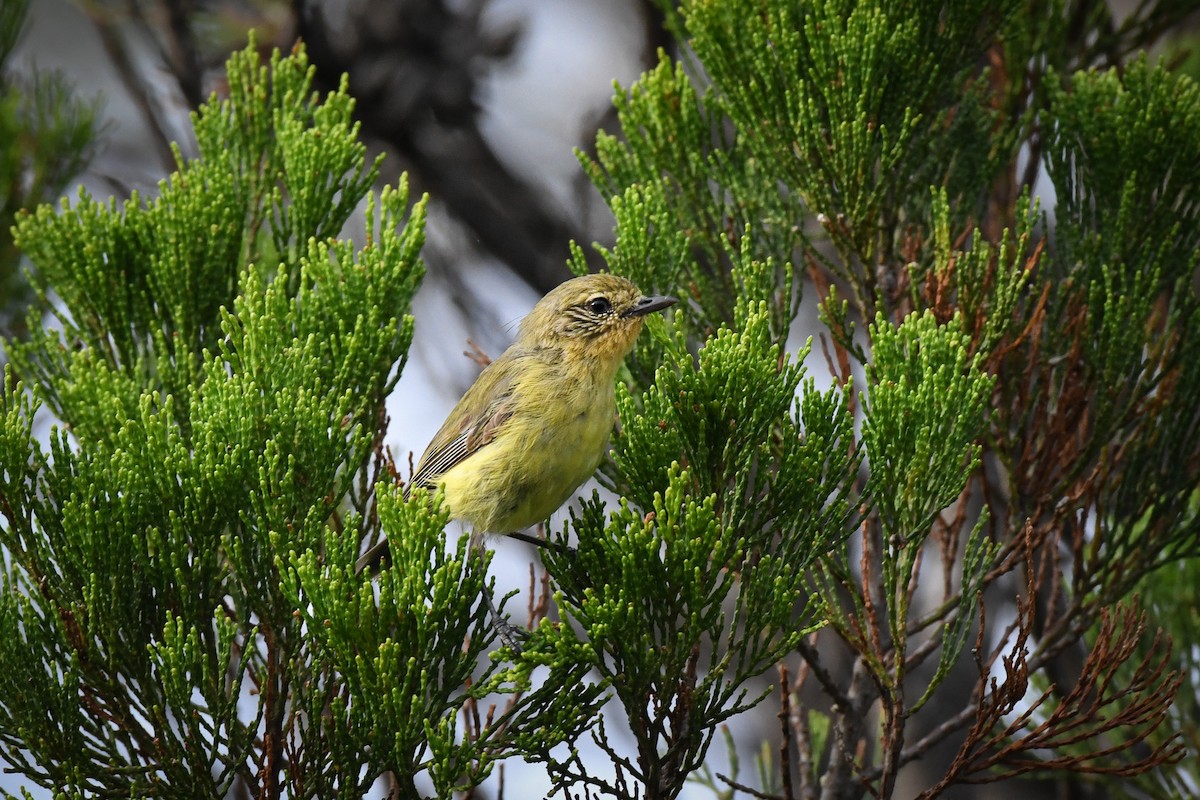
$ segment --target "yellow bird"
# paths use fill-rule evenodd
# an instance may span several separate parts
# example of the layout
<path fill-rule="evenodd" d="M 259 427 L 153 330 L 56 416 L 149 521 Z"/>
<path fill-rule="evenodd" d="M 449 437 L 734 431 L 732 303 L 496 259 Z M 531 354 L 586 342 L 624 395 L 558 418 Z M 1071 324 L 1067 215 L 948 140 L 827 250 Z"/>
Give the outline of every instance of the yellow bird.
<path fill-rule="evenodd" d="M 517 339 L 502 355 L 485 368 L 456 405 L 420 459 L 411 485 L 443 489 L 451 518 L 469 523 L 476 533 L 515 533 L 545 520 L 593 474 L 603 458 L 615 416 L 615 376 L 642 328 L 645 316 L 676 303 L 673 297 L 643 294 L 632 282 L 611 274 L 594 274 L 568 280 L 544 296 L 520 325 Z M 367 551 L 357 562 L 357 570 L 376 569 L 390 555 L 386 538 Z"/>

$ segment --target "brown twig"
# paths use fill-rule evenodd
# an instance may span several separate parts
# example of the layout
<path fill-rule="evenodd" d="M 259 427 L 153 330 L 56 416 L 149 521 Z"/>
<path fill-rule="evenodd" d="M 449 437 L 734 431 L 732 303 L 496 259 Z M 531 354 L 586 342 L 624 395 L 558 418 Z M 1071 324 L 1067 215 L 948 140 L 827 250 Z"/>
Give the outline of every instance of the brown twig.
<path fill-rule="evenodd" d="M 791 769 L 792 734 L 793 730 L 792 720 L 791 691 L 789 672 L 786 664 L 780 664 L 778 668 L 780 693 L 780 708 L 777 714 L 781 729 L 781 737 L 779 747 L 780 771 L 781 783 L 783 790 L 783 797 L 789 800 L 794 800 Z"/>

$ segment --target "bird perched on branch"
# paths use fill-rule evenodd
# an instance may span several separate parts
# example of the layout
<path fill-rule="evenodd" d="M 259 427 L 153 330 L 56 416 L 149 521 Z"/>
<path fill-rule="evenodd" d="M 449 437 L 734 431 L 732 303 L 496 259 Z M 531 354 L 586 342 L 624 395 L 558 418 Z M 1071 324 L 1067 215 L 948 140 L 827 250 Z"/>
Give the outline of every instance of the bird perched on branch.
<path fill-rule="evenodd" d="M 513 534 L 545 520 L 596 470 L 605 453 L 615 414 L 615 375 L 622 361 L 632 348 L 647 316 L 677 302 L 672 296 L 644 295 L 631 281 L 611 274 L 592 274 L 568 280 L 545 295 L 521 323 L 516 341 L 483 371 L 453 409 L 419 461 L 411 485 L 443 489 L 450 517 L 470 524 L 476 533 Z M 358 561 L 357 570 L 376 569 L 390 557 L 386 538 L 367 551 Z"/>

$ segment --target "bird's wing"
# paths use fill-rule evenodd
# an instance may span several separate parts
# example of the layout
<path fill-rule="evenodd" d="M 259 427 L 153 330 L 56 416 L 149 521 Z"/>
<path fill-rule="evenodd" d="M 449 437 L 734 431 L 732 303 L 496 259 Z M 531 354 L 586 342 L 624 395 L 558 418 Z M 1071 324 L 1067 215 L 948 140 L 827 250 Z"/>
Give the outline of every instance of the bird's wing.
<path fill-rule="evenodd" d="M 482 375 L 460 400 L 430 444 L 422 458 L 410 485 L 430 487 L 435 486 L 439 477 L 492 441 L 506 420 L 512 416 L 516 404 L 514 394 L 515 382 L 512 370 L 492 370 L 495 375 L 508 375 L 498 380 L 487 380 L 491 376 Z M 482 405 L 482 409 L 474 414 L 469 410 Z"/>
<path fill-rule="evenodd" d="M 493 440 L 505 421 L 511 417 L 516 405 L 514 393 L 516 370 L 509 368 L 495 369 L 504 360 L 522 357 L 507 351 L 483 372 L 455 407 L 424 453 L 411 482 L 404 489 L 404 499 L 408 500 L 410 486 L 434 487 L 440 476 Z M 390 547 L 387 539 L 383 538 L 359 558 L 356 564 L 356 574 L 369 569 L 374 576 L 383 562 L 390 562 Z M 483 406 L 480 412 L 472 414 L 470 409 Z"/>

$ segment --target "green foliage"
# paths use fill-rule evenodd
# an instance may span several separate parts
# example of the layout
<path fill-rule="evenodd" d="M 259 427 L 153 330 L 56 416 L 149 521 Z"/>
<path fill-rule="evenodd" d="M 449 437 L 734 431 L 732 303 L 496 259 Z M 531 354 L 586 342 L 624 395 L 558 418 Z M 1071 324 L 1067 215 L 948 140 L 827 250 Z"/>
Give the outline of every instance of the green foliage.
<path fill-rule="evenodd" d="M 1154 327 L 1160 298 L 1169 298 L 1168 313 L 1187 318 L 1197 303 L 1190 284 L 1200 260 L 1200 182 L 1192 166 L 1200 159 L 1200 140 L 1185 132 L 1200 124 L 1200 88 L 1190 81 L 1148 66 L 1144 59 L 1133 63 L 1120 78 L 1115 70 L 1075 74 L 1070 93 L 1053 81 L 1049 97 L 1057 119 L 1048 143 L 1049 168 L 1059 199 L 1057 218 L 1058 271 L 1087 286 L 1088 364 L 1095 368 L 1098 383 L 1115 388 L 1104 393 L 1100 424 L 1118 424 L 1132 402 L 1161 377 L 1146 364 L 1162 357 L 1159 353 L 1146 354 L 1144 332 L 1130 320 Z"/>
<path fill-rule="evenodd" d="M 1086 553 L 1093 567 L 1078 589 L 1111 600 L 1131 588 L 1144 572 L 1180 556 L 1199 554 L 1194 498 L 1195 469 L 1182 468 L 1200 448 L 1200 434 L 1193 423 L 1200 384 L 1197 356 L 1200 343 L 1194 275 L 1200 260 L 1200 178 L 1191 167 L 1200 157 L 1200 141 L 1194 133 L 1200 121 L 1200 89 L 1191 80 L 1138 60 L 1119 76 L 1115 71 L 1075 73 L 1070 88 L 1054 82 L 1048 94 L 1058 121 L 1048 142 L 1049 169 L 1059 196 L 1054 272 L 1060 283 L 1049 299 L 1071 324 L 1048 330 L 1046 348 L 1076 353 L 1090 391 L 1090 417 L 1082 428 L 1081 457 L 1064 477 L 1072 478 L 1096 462 L 1106 488 L 1101 523 L 1108 534 Z M 1124 559 L 1134 550 L 1153 554 L 1131 572 Z M 1114 442 L 1122 442 L 1122 459 L 1107 455 Z"/>
<path fill-rule="evenodd" d="M 1158 655 L 1138 661 L 1143 621 L 1136 607 L 1111 608 L 1166 562 L 1196 556 L 1200 332 L 1195 330 L 1200 99 L 1192 82 L 1136 59 L 1122 71 L 1088 71 L 1142 45 L 1180 9 L 1153 3 L 1119 27 L 1088 3 L 690 2 L 666 8 L 667 23 L 688 45 L 615 97 L 624 137 L 602 135 L 585 168 L 615 213 L 617 242 L 601 252 L 610 269 L 683 300 L 667 320 L 649 319 L 618 390 L 618 425 L 601 479 L 620 502 L 586 501 L 541 556 L 559 612 L 516 648 L 493 649 L 485 555 L 463 538 L 445 545 L 439 500 L 387 486 L 380 417 L 414 332 L 406 313 L 417 284 L 424 208 L 401 187 L 368 195 L 379 165 L 367 163 L 344 89 L 317 99 L 302 50 L 262 67 L 250 49 L 230 60 L 230 100 L 208 104 L 195 118 L 201 159 L 183 163 L 154 200 L 66 205 L 22 216 L 16 234 L 39 274 L 38 291 L 63 298 L 57 327 L 15 345 L 0 412 L 0 506 L 7 557 L 0 600 L 0 756 L 34 782 L 83 794 L 216 796 L 239 784 L 268 797 L 359 797 L 385 771 L 400 797 L 471 790 L 512 754 L 542 764 L 563 795 L 674 798 L 692 778 L 721 793 L 741 788 L 707 762 L 716 731 L 772 693 L 749 683 L 779 665 L 783 758 L 759 761 L 761 787 L 784 796 L 894 796 L 900 774 L 941 743 L 956 751 L 941 775 L 924 776 L 923 799 L 953 786 L 1047 770 L 1145 774 L 1179 757 L 1173 739 L 1148 735 L 1182 680 Z M 819 338 L 832 381 L 812 376 L 812 346 L 790 336 L 797 308 L 814 291 L 827 332 Z M 1018 160 L 1045 160 L 1058 197 L 1053 218 L 1041 216 Z M 375 579 L 353 574 L 359 547 L 387 533 L 396 560 Z M 361 249 L 334 238 L 365 196 L 369 236 Z M 33 436 L 40 403 L 63 424 L 43 446 Z M 612 763 L 598 766 L 582 748 L 590 738 Z M 1161 596 L 1149 608 L 1172 622 Z M 1174 619 L 1188 643 L 1190 618 Z"/>
<path fill-rule="evenodd" d="M 730 319 L 741 290 L 729 268 L 753 261 L 775 264 L 768 299 L 775 342 L 785 340 L 799 300 L 790 271 L 772 254 L 789 253 L 804 241 L 797 221 L 803 212 L 796 196 L 775 191 L 771 178 L 738 141 L 725 136 L 719 99 L 696 89 L 682 64 L 673 64 L 663 56 L 659 66 L 645 75 L 630 90 L 618 90 L 614 101 L 624 130 L 638 133 L 623 140 L 603 133 L 598 135 L 595 163 L 581 156 L 585 171 L 608 197 L 617 222 L 617 245 L 613 252 L 602 251 L 613 270 L 627 275 L 641 286 L 673 286 L 695 302 L 677 311 L 700 338 L 711 334 L 718 322 Z M 573 260 L 580 268 L 585 264 L 580 254 Z"/>
<path fill-rule="evenodd" d="M 398 561 L 382 574 L 377 587 L 354 573 L 359 542 L 351 535 L 339 537 L 323 555 L 311 549 L 293 558 L 289 595 L 302 614 L 321 659 L 333 667 L 340 680 L 330 680 L 318 712 L 326 702 L 336 723 L 328 746 L 345 751 L 346 759 L 333 758 L 324 779 L 329 791 L 337 789 L 337 765 L 363 759 L 370 765 L 366 774 L 373 776 L 392 769 L 397 782 L 415 792 L 414 778 L 429 769 L 439 796 L 445 796 L 464 775 L 473 784 L 472 770 L 486 775 L 484 765 L 472 765 L 470 755 L 457 752 L 454 722 L 466 696 L 467 681 L 484 649 L 493 639 L 487 627 L 486 606 L 481 602 L 487 558 L 461 538 L 451 557 L 443 543 L 446 514 L 432 514 L 423 503 L 405 504 L 394 486 L 380 496 L 380 522 L 390 532 Z M 346 797 L 359 796 L 366 785 L 343 792 Z"/>
<path fill-rule="evenodd" d="M 987 404 L 996 382 L 981 369 L 981 354 L 970 355 L 972 344 L 958 315 L 945 325 L 938 325 L 931 311 L 908 316 L 898 327 L 879 317 L 869 329 L 873 361 L 866 367 L 869 392 L 860 440 L 871 472 L 862 491 L 877 520 L 881 542 L 879 598 L 855 597 L 852 612 L 847 616 L 837 599 L 839 586 L 853 591 L 854 572 L 845 551 L 832 554 L 814 574 L 815 602 L 831 625 L 862 655 L 868 659 L 887 692 L 901 692 L 906 670 L 903 662 L 879 660 L 867 633 L 876 625 L 874 603 L 880 603 L 886 613 L 887 632 L 898 651 L 903 652 L 910 630 L 914 588 L 926 539 L 934 530 L 938 516 L 958 499 L 981 461 L 978 442 L 985 430 Z M 914 710 L 925 703 L 962 650 L 984 574 L 994 564 L 995 550 L 983 537 L 984 517 L 968 535 L 962 573 L 961 607 L 947 616 L 939 666 Z"/>
<path fill-rule="evenodd" d="M 792 650 L 809 629 L 821 623 L 803 601 L 804 568 L 847 537 L 852 527 L 849 491 L 858 464 L 850 449 L 852 425 L 844 394 L 836 389 L 818 393 L 809 380 L 797 404 L 804 370 L 772 342 L 767 303 L 749 294 L 739 296 L 735 317 L 741 329 L 721 328 L 693 359 L 681 330 L 669 339 L 653 384 L 638 399 L 624 391 L 619 397 L 620 434 L 615 438 L 612 475 L 625 500 L 608 517 L 598 499 L 586 506 L 542 560 L 557 585 L 559 611 L 576 625 L 558 631 L 606 681 L 631 721 L 638 756 L 636 768 L 626 762 L 601 728 L 595 740 L 621 766 L 617 784 L 608 783 L 582 762 L 551 765 L 551 770 L 565 785 L 578 782 L 619 794 L 615 787 L 630 778 L 654 796 L 674 797 L 702 763 L 717 726 L 763 699 L 750 696 L 745 684 Z M 761 263 L 739 282 L 751 287 L 772 270 Z M 578 547 L 564 549 L 573 530 Z"/>
<path fill-rule="evenodd" d="M 1200 542 L 1200 514 L 1195 491 L 1200 437 L 1196 424 L 1200 394 L 1200 334 L 1194 276 L 1200 261 L 1200 178 L 1192 166 L 1200 156 L 1200 140 L 1195 133 L 1200 117 L 1200 91 L 1194 81 L 1138 59 L 1123 70 L 1078 72 L 1050 82 L 1048 94 L 1057 122 L 1049 136 L 1047 156 L 1058 199 L 1054 270 L 1062 288 L 1049 296 L 1072 325 L 1047 331 L 1048 348 L 1076 354 L 1089 388 L 1090 414 L 1076 435 L 1081 456 L 1063 482 L 1087 468 L 1096 470 L 1098 486 L 1095 522 L 1098 534 L 1081 553 L 1082 565 L 1073 583 L 1077 594 L 1097 603 L 1110 602 L 1135 589 L 1174 642 L 1172 665 L 1182 671 L 1183 686 L 1167 719 L 1149 734 L 1152 747 L 1196 746 L 1194 675 L 1196 630 L 1194 603 L 1179 601 L 1192 595 Z M 1196 779 L 1190 758 L 1139 777 L 1132 786 L 1116 786 L 1117 792 L 1167 798 L 1186 794 Z M 1161 657 L 1165 649 L 1156 637 L 1145 636 L 1136 656 Z M 1137 662 L 1133 659 L 1118 673 L 1124 682 L 1138 679 Z M 1136 707 L 1136 696 L 1113 704 L 1114 714 Z"/>
<path fill-rule="evenodd" d="M 884 537 L 896 542 L 928 531 L 936 514 L 960 496 L 968 476 L 979 464 L 979 447 L 974 444 L 983 431 L 985 405 L 990 396 L 995 381 L 980 371 L 979 356 L 969 361 L 970 339 L 963 332 L 959 317 L 940 327 L 931 312 L 907 318 L 897 327 L 878 317 L 870 329 L 874 361 L 868 366 L 868 380 L 871 390 L 861 436 L 872 471 L 865 490 L 877 508 Z"/>
<path fill-rule="evenodd" d="M 1128 280 L 1143 272 L 1161 272 L 1155 290 L 1191 276 L 1200 239 L 1196 224 L 1200 216 L 1200 202 L 1194 193 L 1197 177 L 1191 168 L 1200 157 L 1200 145 L 1187 129 L 1200 123 L 1200 89 L 1189 78 L 1172 75 L 1142 58 L 1130 64 L 1121 75 L 1116 70 L 1079 72 L 1071 77 L 1070 91 L 1057 79 L 1048 83 L 1056 125 L 1050 130 L 1049 165 L 1058 198 L 1056 213 L 1060 264 L 1065 271 L 1112 270 L 1116 261 L 1128 265 L 1153 265 L 1151 269 L 1126 269 Z M 1123 295 L 1135 292 L 1133 285 L 1117 286 Z"/>
<path fill-rule="evenodd" d="M 39 329 L 25 343 L 8 343 L 14 359 L 0 399 L 0 506 L 7 557 L 0 593 L 0 758 L 35 784 L 84 795 L 215 797 L 252 786 L 266 796 L 358 798 L 385 772 L 407 798 L 427 781 L 439 797 L 477 785 L 505 757 L 577 739 L 603 701 L 603 686 L 586 678 L 587 661 L 563 657 L 478 666 L 496 640 L 483 587 L 488 558 L 464 536 L 453 551 L 443 545 L 446 514 L 377 481 L 391 468 L 382 451 L 383 402 L 399 377 L 414 330 L 407 311 L 420 280 L 425 200 L 410 204 L 406 184 L 369 194 L 378 166 L 366 163 L 344 87 L 323 100 L 311 93 L 312 74 L 301 49 L 261 67 L 252 46 L 230 59 L 230 99 L 211 101 L 195 116 L 201 159 L 183 162 L 154 199 L 102 204 L 88 199 L 22 216 L 17 237 L 38 267 L 38 291 L 59 295 L 59 329 Z M 360 543 L 390 535 L 397 560 L 375 581 L 353 571 Z M 363 247 L 334 237 L 360 205 L 368 234 Z M 42 403 L 60 420 L 46 450 L 33 434 Z M 477 704 L 507 695 L 508 705 L 481 718 Z M 550 676 L 535 688 L 530 674 L 541 665 Z"/>
<path fill-rule="evenodd" d="M 534 689 L 529 672 L 540 659 L 532 649 L 519 665 L 506 667 L 495 657 L 480 675 L 478 665 L 496 643 L 496 629 L 485 597 L 485 577 L 490 555 L 461 536 L 453 552 L 444 545 L 445 512 L 431 510 L 419 489 L 407 503 L 399 486 L 380 488 L 379 513 L 382 528 L 388 532 L 395 562 L 374 581 L 354 571 L 360 543 L 354 534 L 329 537 L 323 554 L 312 549 L 290 556 L 291 568 L 285 579 L 286 591 L 304 620 L 314 651 L 308 655 L 332 669 L 309 712 L 332 720 L 319 746 L 333 753 L 308 781 L 324 787 L 311 796 L 359 797 L 378 775 L 389 772 L 404 797 L 419 797 L 415 779 L 426 774 L 439 798 L 476 786 L 490 774 L 495 763 L 513 753 L 548 748 L 577 737 L 597 712 L 603 688 L 586 678 L 586 664 L 577 659 L 549 659 L 550 677 Z M 474 706 L 500 694 L 517 698 L 483 725 Z M 346 782 L 346 767 L 364 763 L 361 783 Z M 466 706 L 466 731 L 457 721 Z"/>
<path fill-rule="evenodd" d="M 802 5 L 746 2 L 698 2 L 690 4 L 687 23 L 697 57 L 721 94 L 720 108 L 737 128 L 739 140 L 757 163 L 773 165 L 773 176 L 802 198 L 808 210 L 825 216 L 832 243 L 839 249 L 847 276 L 859 274 L 854 260 L 866 267 L 891 257 L 904 223 L 921 218 L 929 184 L 946 186 L 962 214 L 969 208 L 1014 143 L 1002 137 L 986 137 L 991 122 L 979 88 L 971 88 L 975 54 L 1015 9 L 1015 4 L 851 3 L 838 0 Z M 989 147 L 964 147 L 964 143 L 987 139 Z M 940 157 L 949 150 L 956 156 L 948 160 Z"/>
<path fill-rule="evenodd" d="M 1039 256 L 1032 243 L 1040 215 L 1036 203 L 1030 203 L 1024 193 L 1015 203 L 1013 228 L 1001 231 L 998 243 L 994 246 L 977 230 L 973 231 L 969 249 L 961 250 L 955 247 L 948 196 L 944 190 L 935 190 L 931 205 L 933 262 L 925 280 L 915 279 L 912 288 L 914 305 L 922 305 L 922 299 L 915 294 L 918 287 L 932 289 L 934 296 L 927 301 L 937 314 L 945 315 L 951 307 L 963 317 L 963 327 L 970 331 L 969 349 L 979 353 L 990 354 L 1021 333 L 1015 327 L 1019 320 L 1019 310 L 1029 291 L 1033 266 Z M 921 275 L 922 265 L 912 264 L 910 268 Z"/>
<path fill-rule="evenodd" d="M 63 203 L 61 214 L 46 206 L 18 219 L 17 242 L 37 266 L 39 295 L 52 286 L 63 305 L 53 313 L 70 348 L 63 350 L 58 333 L 35 332 L 30 343 L 12 346 L 12 359 L 23 373 L 41 377 L 50 409 L 60 418 L 82 425 L 92 403 L 75 390 L 77 384 L 90 382 L 97 369 L 106 368 L 130 383 L 123 392 L 123 411 L 130 414 L 141 387 L 157 388 L 178 398 L 180 420 L 187 417 L 186 388 L 199 381 L 205 349 L 215 349 L 224 335 L 220 308 L 232 308 L 236 297 L 256 293 L 247 281 L 267 282 L 278 271 L 285 279 L 276 292 L 298 293 L 306 263 L 348 259 L 346 245 L 325 254 L 316 249 L 341 228 L 378 173 L 378 164 L 364 164 L 365 148 L 358 140 L 344 88 L 322 104 L 311 90 L 312 72 L 302 58 L 272 58 L 270 92 L 267 69 L 248 51 L 230 58 L 230 99 L 204 106 L 194 117 L 201 159 L 179 165 L 179 171 L 160 184 L 158 197 L 146 202 L 136 194 L 123 204 L 97 202 L 82 192 L 73 207 Z M 402 242 L 367 249 L 369 259 L 392 259 L 419 243 L 411 234 Z M 381 199 L 382 224 L 394 224 L 406 199 L 402 192 L 391 200 Z M 403 303 L 377 305 L 375 313 L 404 307 Z M 396 290 L 411 293 L 419 274 Z M 322 295 L 324 303 L 347 303 Z"/>
<path fill-rule="evenodd" d="M 672 796 L 678 769 L 697 765 L 718 715 L 671 719 L 696 689 L 671 685 L 694 669 L 696 687 L 727 674 L 721 614 L 703 615 L 713 586 L 730 614 L 754 584 L 752 552 L 775 554 L 795 531 L 818 548 L 793 562 L 813 569 L 792 630 L 824 618 L 854 666 L 848 678 L 832 673 L 807 639 L 793 639 L 809 678 L 828 697 L 831 711 L 792 716 L 804 790 L 892 793 L 898 771 L 958 730 L 963 749 L 928 798 L 959 779 L 1025 773 L 979 754 L 1037 752 L 1040 733 L 1007 717 L 1024 694 L 1022 669 L 1045 669 L 1148 571 L 1195 549 L 1196 405 L 1193 279 L 1197 252 L 1195 91 L 1190 82 L 1136 60 L 1123 73 L 1076 71 L 1093 63 L 1116 63 L 1185 13 L 1177 3 L 1148 4 L 1117 25 L 1102 3 L 783 3 L 698 1 L 661 5 L 667 26 L 684 44 L 679 64 L 668 58 L 614 98 L 625 137 L 602 135 L 585 167 L 618 218 L 617 245 L 604 253 L 610 267 L 654 288 L 677 286 L 688 299 L 669 333 L 645 337 L 634 356 L 606 480 L 628 505 L 606 518 L 590 505 L 573 526 L 585 566 L 553 556 L 546 561 L 570 613 L 596 640 L 619 630 L 596 656 L 631 717 L 649 713 L 634 761 L 619 761 L 648 796 Z M 1023 592 L 1052 599 L 1043 607 L 1022 599 L 1017 639 L 976 647 L 981 706 L 935 713 L 936 739 L 913 734 L 915 713 L 932 705 L 983 621 L 986 590 L 1024 565 Z M 820 297 L 837 400 L 821 410 L 787 351 L 802 269 Z M 1089 735 L 1058 767 L 1072 769 L 1103 734 L 1140 735 L 1119 716 L 1109 729 L 1077 697 L 1037 701 Z M 1131 672 L 1105 689 L 1109 702 L 1165 703 L 1174 677 Z M 1053 231 L 1029 197 L 1043 149 L 1058 198 Z M 1104 641 L 1079 682 L 1110 674 L 1132 651 Z M 728 564 L 744 585 L 695 567 L 687 579 L 664 566 L 674 552 L 682 563 Z M 793 472 L 788 452 L 811 440 L 826 462 Z M 862 408 L 863 424 L 821 439 L 821 419 L 851 420 Z M 1133 760 L 1132 773 L 1173 758 L 1169 746 Z M 657 532 L 666 519 L 697 545 L 694 551 Z M 878 737 L 860 721 L 873 707 L 881 711 Z M 807 475 L 807 492 L 787 493 L 793 473 Z M 811 530 L 795 523 L 797 506 L 816 518 Z M 640 642 L 640 660 L 623 652 L 629 642 Z M 1003 666 L 1007 682 L 987 683 Z"/>
<path fill-rule="evenodd" d="M 879 318 L 870 330 L 874 360 L 867 370 L 871 390 L 861 434 L 871 472 L 864 491 L 876 511 L 885 548 L 882 557 L 882 581 L 891 637 L 900 649 L 907 636 L 912 587 L 923 541 L 932 530 L 935 517 L 961 495 L 969 477 L 979 465 L 980 449 L 974 442 L 982 436 L 986 405 L 995 382 L 979 370 L 979 356 L 968 362 L 970 343 L 957 316 L 944 326 L 938 326 L 930 311 L 893 326 Z M 977 571 L 988 562 L 978 557 L 978 532 L 969 541 L 977 557 L 972 565 Z M 898 683 L 903 674 L 897 665 L 894 680 Z M 952 647 L 944 652 L 957 656 Z M 836 623 L 850 633 L 845 623 Z"/>
<path fill-rule="evenodd" d="M 60 75 L 37 70 L 23 80 L 3 71 L 18 41 L 28 6 L 28 0 L 0 0 L 0 333 L 21 335 L 25 330 L 21 317 L 32 296 L 21 269 L 22 264 L 11 234 L 12 225 L 19 210 L 48 201 L 60 192 L 70 178 L 81 171 L 94 154 L 94 142 L 100 132 L 97 104 L 86 104 L 74 99 L 68 82 Z"/>
<path fill-rule="evenodd" d="M 4 759 L 38 784 L 83 792 L 210 797 L 222 795 L 235 779 L 290 783 L 294 796 L 328 796 L 321 786 L 355 797 L 376 777 L 361 772 L 355 748 L 327 749 L 346 726 L 324 712 L 338 686 L 321 661 L 300 657 L 311 648 L 294 601 L 282 588 L 280 571 L 290 552 L 324 552 L 346 501 L 359 508 L 340 529 L 353 546 L 375 521 L 366 495 L 354 485 L 377 454 L 378 416 L 412 338 L 412 320 L 403 315 L 420 280 L 423 202 L 411 206 L 403 185 L 367 200 L 368 243 L 360 249 L 332 239 L 376 174 L 362 159 L 343 92 L 325 107 L 310 92 L 311 75 L 301 51 L 261 72 L 250 48 L 230 64 L 250 77 L 234 83 L 230 101 L 211 101 L 197 117 L 204 160 L 182 163 L 154 201 L 100 204 L 85 197 L 57 213 L 45 207 L 18 222 L 18 239 L 36 265 L 40 291 L 54 290 L 61 300 L 61 330 L 37 330 L 27 343 L 8 343 L 25 385 L 8 380 L 3 397 L 3 542 L 10 554 L 3 582 L 3 698 L 0 714 Z M 61 422 L 46 451 L 33 436 L 34 416 L 43 401 Z M 279 138 L 245 123 L 265 117 L 291 132 Z M 284 736 L 296 750 L 282 763 Z"/>

